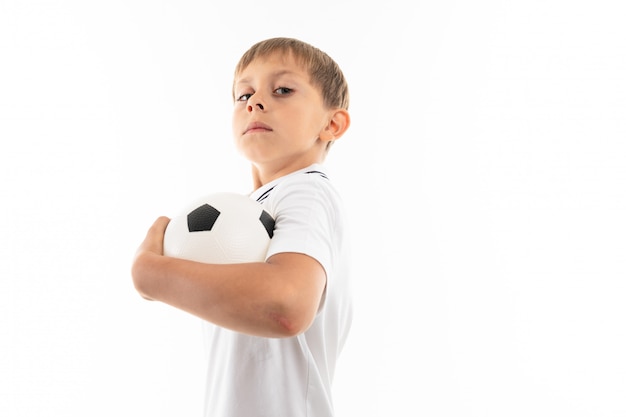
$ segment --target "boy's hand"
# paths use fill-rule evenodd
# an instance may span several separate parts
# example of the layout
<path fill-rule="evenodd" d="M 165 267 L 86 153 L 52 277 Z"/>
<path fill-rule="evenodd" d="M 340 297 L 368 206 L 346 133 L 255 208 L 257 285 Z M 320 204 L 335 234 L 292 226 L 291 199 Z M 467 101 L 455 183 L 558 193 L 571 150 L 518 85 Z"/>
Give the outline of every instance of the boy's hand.
<path fill-rule="evenodd" d="M 170 221 L 169 217 L 160 216 L 153 224 L 148 231 L 144 240 L 137 250 L 137 256 L 142 252 L 148 252 L 163 256 L 163 243 L 165 230 Z"/>
<path fill-rule="evenodd" d="M 131 271 L 132 278 L 136 289 L 145 299 L 152 299 L 146 296 L 142 288 L 151 278 L 151 270 L 156 257 L 161 257 L 163 254 L 163 246 L 164 234 L 170 219 L 163 216 L 157 219 L 149 229 L 144 240 L 140 245 L 136 252 Z"/>

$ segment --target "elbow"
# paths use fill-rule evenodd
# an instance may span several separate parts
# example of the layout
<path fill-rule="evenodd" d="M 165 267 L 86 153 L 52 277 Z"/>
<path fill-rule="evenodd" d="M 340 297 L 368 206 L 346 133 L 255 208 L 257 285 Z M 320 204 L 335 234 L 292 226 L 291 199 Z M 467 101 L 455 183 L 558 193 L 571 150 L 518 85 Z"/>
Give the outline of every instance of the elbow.
<path fill-rule="evenodd" d="M 278 334 L 278 337 L 292 337 L 297 336 L 307 331 L 313 323 L 319 311 L 321 300 L 321 295 L 314 293 L 303 291 L 298 288 L 290 288 L 284 285 L 283 292 L 271 304 L 269 317 L 272 322 L 272 326 Z"/>
<path fill-rule="evenodd" d="M 290 311 L 287 309 L 280 312 L 274 312 L 270 314 L 270 318 L 273 323 L 273 327 L 276 329 L 277 337 L 284 338 L 294 337 L 306 332 L 313 322 L 315 315 L 299 309 L 294 309 Z"/>
<path fill-rule="evenodd" d="M 294 321 L 283 315 L 275 314 L 271 314 L 270 317 L 273 323 L 273 327 L 275 328 L 276 336 L 280 338 L 284 338 L 293 337 L 298 335 L 304 331 L 301 326 L 297 325 Z"/>

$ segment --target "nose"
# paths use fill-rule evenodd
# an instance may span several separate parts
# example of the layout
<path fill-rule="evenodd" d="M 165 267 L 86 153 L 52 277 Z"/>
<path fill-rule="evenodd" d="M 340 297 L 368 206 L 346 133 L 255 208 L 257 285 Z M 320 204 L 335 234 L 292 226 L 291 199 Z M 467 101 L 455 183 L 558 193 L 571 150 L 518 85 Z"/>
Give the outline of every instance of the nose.
<path fill-rule="evenodd" d="M 258 95 L 258 93 L 254 93 L 248 100 L 247 105 L 247 109 L 250 114 L 253 110 L 257 111 L 261 110 L 262 111 L 264 110 L 264 106 L 262 103 L 261 99 Z"/>

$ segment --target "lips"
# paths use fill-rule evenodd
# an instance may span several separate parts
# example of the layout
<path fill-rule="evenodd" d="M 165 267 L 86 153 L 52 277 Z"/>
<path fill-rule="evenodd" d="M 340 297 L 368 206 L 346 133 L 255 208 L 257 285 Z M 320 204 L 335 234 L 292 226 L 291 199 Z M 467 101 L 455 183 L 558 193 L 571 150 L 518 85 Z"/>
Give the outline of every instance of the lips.
<path fill-rule="evenodd" d="M 259 122 L 251 122 L 246 128 L 244 132 L 244 134 L 250 133 L 263 132 L 267 132 L 272 131 L 271 127 L 263 123 Z"/>

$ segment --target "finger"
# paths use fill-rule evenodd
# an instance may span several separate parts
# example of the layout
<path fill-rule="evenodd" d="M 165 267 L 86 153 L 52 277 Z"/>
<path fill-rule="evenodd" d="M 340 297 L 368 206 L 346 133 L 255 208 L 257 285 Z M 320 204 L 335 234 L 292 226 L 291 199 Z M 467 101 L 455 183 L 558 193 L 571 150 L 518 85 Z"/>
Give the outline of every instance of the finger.
<path fill-rule="evenodd" d="M 168 224 L 169 224 L 170 220 L 168 217 L 162 216 L 158 218 L 157 218 L 153 224 L 150 230 L 151 233 L 160 234 L 164 234 Z"/>
<path fill-rule="evenodd" d="M 158 217 L 150 228 L 148 232 L 147 239 L 154 243 L 162 244 L 166 228 L 169 223 L 170 219 L 164 216 Z"/>
<path fill-rule="evenodd" d="M 170 219 L 166 217 L 159 217 L 151 226 L 148 230 L 144 239 L 138 250 L 139 252 L 144 251 L 154 252 L 157 253 L 161 253 L 163 244 L 164 234 Z"/>

